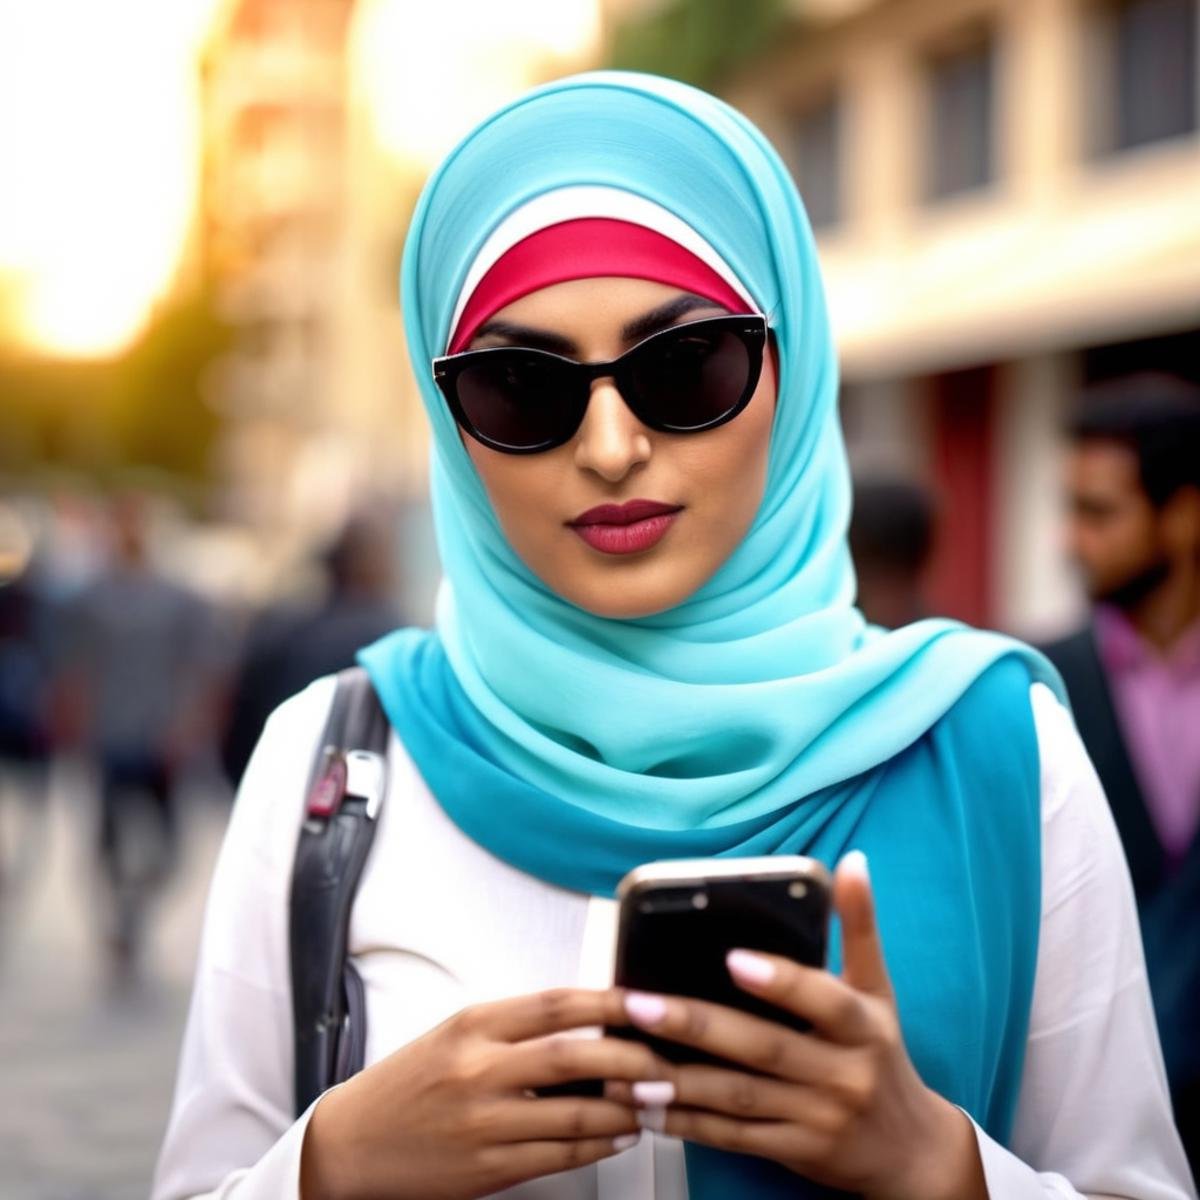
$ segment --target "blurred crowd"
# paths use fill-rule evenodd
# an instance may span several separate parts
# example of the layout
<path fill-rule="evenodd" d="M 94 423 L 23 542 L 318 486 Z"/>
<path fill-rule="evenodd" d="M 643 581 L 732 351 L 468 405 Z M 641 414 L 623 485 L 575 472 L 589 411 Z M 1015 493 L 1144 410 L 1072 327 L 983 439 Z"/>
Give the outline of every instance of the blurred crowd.
<path fill-rule="evenodd" d="M 45 804 L 52 765 L 66 758 L 85 767 L 95 799 L 90 837 L 103 894 L 95 940 L 116 978 L 135 979 L 147 920 L 179 857 L 179 797 L 198 793 L 229 800 L 269 712 L 309 681 L 353 663 L 354 652 L 398 624 L 392 530 L 379 514 L 354 515 L 275 602 L 255 607 L 206 594 L 170 569 L 169 545 L 187 532 L 170 506 L 146 493 L 127 491 L 104 497 L 71 490 L 42 501 L 28 496 L 0 502 L 0 875 L 0 917 L 6 888 L 29 869 L 27 852 Z"/>

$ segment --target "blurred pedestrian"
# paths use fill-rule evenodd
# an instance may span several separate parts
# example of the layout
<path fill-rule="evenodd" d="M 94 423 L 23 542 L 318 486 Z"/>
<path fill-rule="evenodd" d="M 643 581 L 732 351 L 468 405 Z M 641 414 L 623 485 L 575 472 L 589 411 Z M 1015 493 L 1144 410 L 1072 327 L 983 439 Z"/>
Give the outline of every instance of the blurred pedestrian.
<path fill-rule="evenodd" d="M 926 488 L 914 481 L 876 476 L 855 479 L 849 542 L 856 573 L 858 607 L 869 622 L 888 628 L 899 628 L 929 615 L 925 595 L 926 577 L 934 544 L 935 512 L 932 498 Z"/>
<path fill-rule="evenodd" d="M 1080 569 L 1093 608 L 1086 626 L 1045 649 L 1066 681 L 1079 730 L 1100 775 L 1125 847 L 1140 909 L 1149 972 L 1177 1115 L 1194 1171 L 1200 1166 L 1200 815 L 1200 395 L 1171 380 L 1145 377 L 1110 386 L 1084 404 L 1071 426 L 1067 473 L 1070 551 Z"/>
<path fill-rule="evenodd" d="M 21 562 L 6 563 L 0 555 L 0 889 L 8 886 L 16 876 L 28 873 L 32 847 L 29 837 L 42 822 L 50 749 L 50 690 L 51 664 L 48 605 L 39 590 L 30 557 Z"/>
<path fill-rule="evenodd" d="M 401 623 L 393 597 L 396 580 L 393 525 L 384 515 L 363 513 L 351 517 L 323 555 L 328 584 L 327 595 L 315 608 L 289 605 L 267 609 L 249 630 L 233 689 L 222 749 L 222 761 L 230 781 L 237 785 L 271 711 L 316 679 L 353 665 L 358 649 L 378 639 Z"/>
<path fill-rule="evenodd" d="M 82 726 L 81 738 L 97 769 L 100 806 L 98 852 L 102 875 L 110 892 L 112 922 L 108 940 L 114 968 L 123 976 L 133 972 L 149 899 L 168 878 L 178 852 L 172 790 L 180 770 L 202 740 L 212 678 L 207 658 L 211 616 L 204 602 L 189 590 L 164 578 L 150 561 L 148 504 L 144 496 L 119 497 L 111 509 L 111 560 L 80 593 L 71 609 L 68 657 L 63 687 L 76 698 Z"/>

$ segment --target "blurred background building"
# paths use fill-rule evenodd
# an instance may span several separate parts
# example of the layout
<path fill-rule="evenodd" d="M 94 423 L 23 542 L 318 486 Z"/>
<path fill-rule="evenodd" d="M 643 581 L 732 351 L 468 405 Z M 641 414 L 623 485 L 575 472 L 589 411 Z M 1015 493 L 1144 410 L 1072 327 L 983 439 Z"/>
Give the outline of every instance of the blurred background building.
<path fill-rule="evenodd" d="M 1200 81 L 1197 71 L 1198 5 L 1188 0 L 796 0 L 772 45 L 726 83 L 724 93 L 767 129 L 794 170 L 818 234 L 843 371 L 845 429 L 856 465 L 925 478 L 939 495 L 942 535 L 933 566 L 932 606 L 976 622 L 1041 634 L 1070 620 L 1077 598 L 1058 545 L 1058 430 L 1081 385 L 1146 370 L 1200 379 Z"/>
<path fill-rule="evenodd" d="M 303 461 L 323 446 L 332 521 L 344 506 L 345 470 L 338 455 L 349 413 L 339 419 L 330 402 L 334 369 L 330 335 L 339 298 L 337 285 L 345 222 L 346 35 L 352 0 L 288 3 L 279 0 L 243 0 L 218 10 L 202 65 L 203 161 L 199 229 L 202 270 L 213 286 L 218 310 L 233 332 L 232 345 L 214 365 L 207 382 L 209 400 L 225 420 L 214 464 L 223 514 L 290 540 L 304 504 L 294 481 L 304 473 Z"/>

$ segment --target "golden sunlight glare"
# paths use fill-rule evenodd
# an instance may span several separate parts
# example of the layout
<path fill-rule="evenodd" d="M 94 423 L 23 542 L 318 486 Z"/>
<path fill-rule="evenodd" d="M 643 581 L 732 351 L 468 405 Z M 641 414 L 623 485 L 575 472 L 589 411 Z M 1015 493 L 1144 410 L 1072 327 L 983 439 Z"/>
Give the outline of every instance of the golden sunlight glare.
<path fill-rule="evenodd" d="M 45 352 L 73 356 L 100 356 L 119 352 L 138 334 L 155 302 L 170 285 L 184 247 L 197 189 L 199 130 L 196 63 L 201 42 L 218 0 L 0 0 L 0 245 L 0 273 L 16 281 L 18 335 Z"/>
<path fill-rule="evenodd" d="M 408 0 L 365 0 L 358 19 L 353 50 L 378 140 L 389 153 L 425 168 L 435 163 L 472 124 L 531 83 L 532 75 L 547 58 L 577 56 L 594 46 L 600 34 L 599 0 L 507 0 L 503 4 L 478 0 L 439 0 L 434 4 L 415 4 Z"/>

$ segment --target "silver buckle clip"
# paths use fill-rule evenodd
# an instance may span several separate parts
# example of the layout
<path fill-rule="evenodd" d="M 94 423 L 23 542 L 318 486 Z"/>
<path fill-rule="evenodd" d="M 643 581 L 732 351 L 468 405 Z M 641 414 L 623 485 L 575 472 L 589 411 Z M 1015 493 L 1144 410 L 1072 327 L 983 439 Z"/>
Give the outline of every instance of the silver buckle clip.
<path fill-rule="evenodd" d="M 366 816 L 372 820 L 376 818 L 382 804 L 385 775 L 385 764 L 382 756 L 374 752 L 354 750 L 345 754 L 347 773 L 345 794 L 364 800 L 366 804 Z"/>

